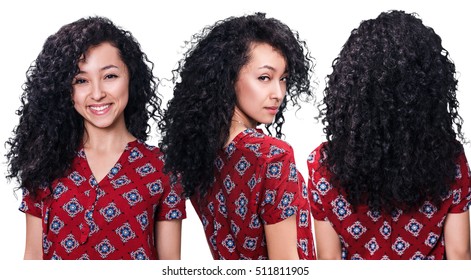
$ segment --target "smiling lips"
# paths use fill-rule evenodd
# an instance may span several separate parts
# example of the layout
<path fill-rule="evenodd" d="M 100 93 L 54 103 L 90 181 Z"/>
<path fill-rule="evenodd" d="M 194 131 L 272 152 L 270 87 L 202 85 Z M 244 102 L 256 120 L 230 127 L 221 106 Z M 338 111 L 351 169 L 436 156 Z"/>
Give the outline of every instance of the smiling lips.
<path fill-rule="evenodd" d="M 107 103 L 109 104 L 89 105 L 88 107 L 93 114 L 98 115 L 103 115 L 107 113 L 110 109 L 111 105 L 111 103 Z"/>

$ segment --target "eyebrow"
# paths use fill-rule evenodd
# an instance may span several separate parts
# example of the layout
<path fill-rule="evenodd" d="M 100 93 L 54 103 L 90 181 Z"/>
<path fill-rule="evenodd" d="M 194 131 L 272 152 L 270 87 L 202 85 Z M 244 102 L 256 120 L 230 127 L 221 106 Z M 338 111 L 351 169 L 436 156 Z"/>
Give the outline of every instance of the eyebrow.
<path fill-rule="evenodd" d="M 264 65 L 258 68 L 259 69 L 268 69 L 272 71 L 276 71 L 276 69 L 272 66 L 268 65 Z M 284 74 L 288 73 L 288 69 L 285 69 Z"/>
<path fill-rule="evenodd" d="M 109 69 L 114 68 L 119 69 L 119 67 L 115 65 L 110 64 L 110 65 L 105 66 L 100 69 L 100 71 L 108 70 Z M 79 72 L 80 74 L 85 73 L 87 72 L 85 71 L 80 70 Z"/>

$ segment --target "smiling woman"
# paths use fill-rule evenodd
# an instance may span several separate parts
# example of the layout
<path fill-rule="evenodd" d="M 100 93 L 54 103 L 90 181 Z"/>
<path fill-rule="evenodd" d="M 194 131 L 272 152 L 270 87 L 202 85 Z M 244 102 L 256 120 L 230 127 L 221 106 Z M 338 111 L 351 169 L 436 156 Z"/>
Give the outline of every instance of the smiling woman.
<path fill-rule="evenodd" d="M 106 18 L 93 17 L 81 19 L 66 25 L 47 39 L 41 52 L 29 70 L 22 97 L 22 106 L 18 111 L 20 122 L 14 131 L 16 135 L 8 141 L 9 178 L 17 178 L 24 193 L 20 210 L 26 213 L 26 240 L 25 259 L 180 259 L 181 219 L 185 217 L 185 202 L 180 197 L 180 188 L 168 176 L 161 172 L 163 166 L 162 157 L 159 148 L 145 144 L 148 134 L 148 120 L 158 118 L 161 100 L 156 94 L 156 86 L 150 63 L 132 34 L 119 28 Z"/>

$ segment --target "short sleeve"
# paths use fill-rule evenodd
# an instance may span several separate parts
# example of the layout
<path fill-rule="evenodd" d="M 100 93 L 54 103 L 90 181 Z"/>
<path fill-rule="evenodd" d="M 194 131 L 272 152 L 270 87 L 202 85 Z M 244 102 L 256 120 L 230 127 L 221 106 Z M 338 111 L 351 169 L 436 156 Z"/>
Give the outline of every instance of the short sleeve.
<path fill-rule="evenodd" d="M 293 149 L 289 146 L 288 147 L 271 149 L 272 152 L 267 155 L 266 161 L 261 170 L 262 174 L 260 174 L 263 182 L 262 187 L 259 212 L 264 224 L 274 224 L 282 221 L 296 214 L 301 205 L 307 202 L 307 198 L 303 198 L 302 193 L 303 178 L 297 169 L 295 163 Z"/>
<path fill-rule="evenodd" d="M 181 196 L 183 191 L 181 186 L 173 176 L 169 176 L 172 177 L 165 181 L 168 183 L 164 188 L 160 202 L 156 212 L 156 220 L 160 221 L 167 220 L 175 220 L 182 219 L 186 218 L 185 198 Z"/>
<path fill-rule="evenodd" d="M 33 197 L 32 192 L 31 194 L 29 190 L 23 189 L 22 196 L 22 200 L 20 205 L 19 210 L 25 213 L 30 214 L 37 217 L 42 218 L 43 214 L 42 215 L 43 212 L 44 202 L 50 192 L 48 188 L 46 187 L 41 187 L 37 189 L 37 194 Z"/>
<path fill-rule="evenodd" d="M 455 181 L 451 188 L 452 201 L 452 205 L 449 211 L 451 213 L 459 213 L 466 212 L 469 208 L 471 204 L 471 184 L 470 177 L 471 173 L 469 167 L 464 151 L 457 159 Z"/>
<path fill-rule="evenodd" d="M 330 188 L 329 178 L 325 171 L 325 167 L 321 164 L 324 158 L 322 153 L 322 149 L 324 144 L 322 144 L 311 153 L 308 158 L 307 163 L 309 177 L 308 182 L 308 188 L 310 196 L 309 196 L 311 208 L 311 212 L 315 220 L 326 220 L 327 218 L 324 207 L 322 203 L 322 198 L 327 192 Z"/>

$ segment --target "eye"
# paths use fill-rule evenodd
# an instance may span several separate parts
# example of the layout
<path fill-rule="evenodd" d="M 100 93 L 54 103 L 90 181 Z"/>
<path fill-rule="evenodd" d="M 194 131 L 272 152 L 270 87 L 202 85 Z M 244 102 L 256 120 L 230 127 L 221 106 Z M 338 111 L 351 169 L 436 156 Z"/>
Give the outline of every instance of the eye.
<path fill-rule="evenodd" d="M 281 78 L 280 81 L 285 82 L 285 84 L 288 80 L 288 76 L 285 76 Z"/>
<path fill-rule="evenodd" d="M 258 79 L 261 81 L 269 81 L 270 79 L 270 77 L 266 75 L 261 75 L 263 76 L 259 76 Z"/>
<path fill-rule="evenodd" d="M 81 78 L 76 78 L 74 79 L 72 84 L 82 84 L 86 83 L 86 80 Z"/>
<path fill-rule="evenodd" d="M 113 79 L 119 77 L 115 74 L 107 74 L 106 76 L 105 74 L 105 79 Z"/>

